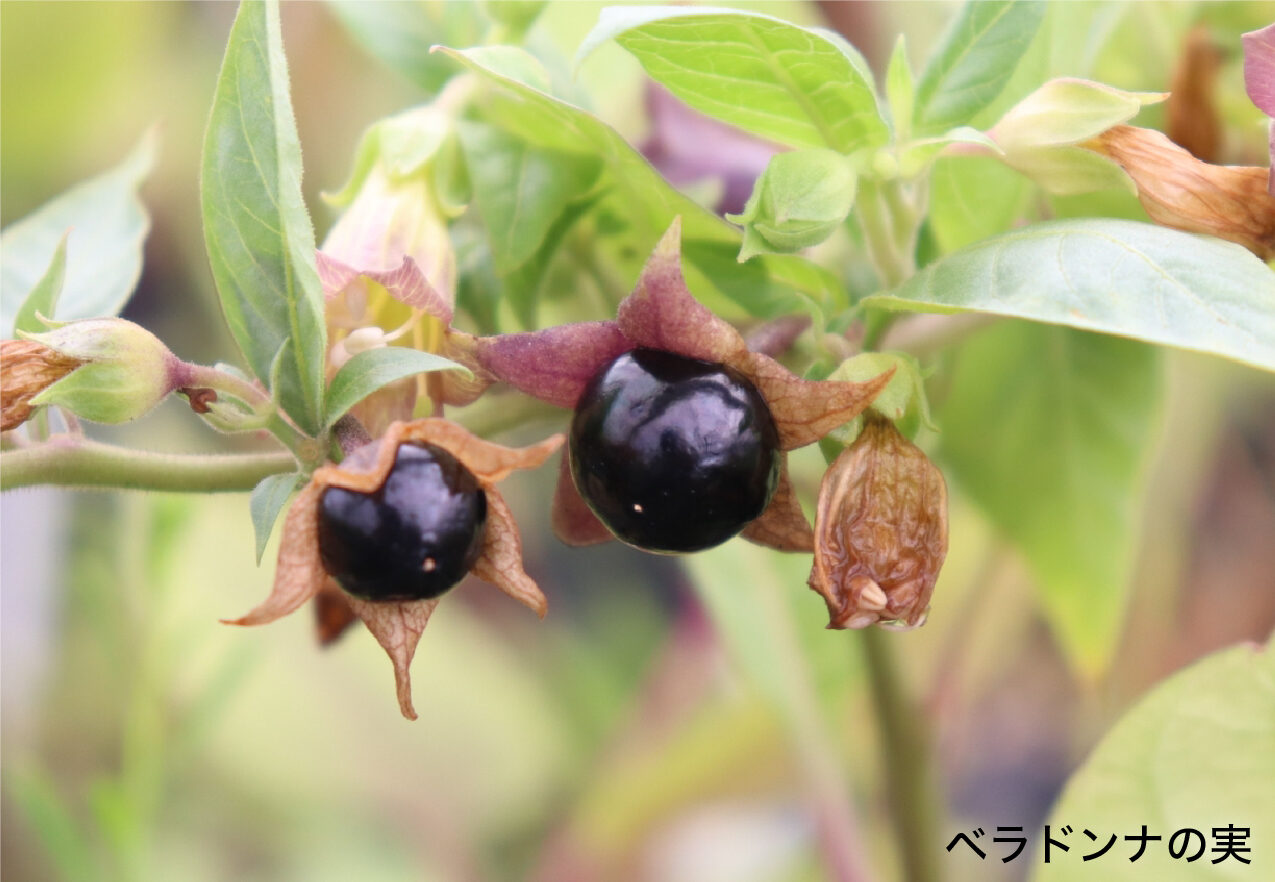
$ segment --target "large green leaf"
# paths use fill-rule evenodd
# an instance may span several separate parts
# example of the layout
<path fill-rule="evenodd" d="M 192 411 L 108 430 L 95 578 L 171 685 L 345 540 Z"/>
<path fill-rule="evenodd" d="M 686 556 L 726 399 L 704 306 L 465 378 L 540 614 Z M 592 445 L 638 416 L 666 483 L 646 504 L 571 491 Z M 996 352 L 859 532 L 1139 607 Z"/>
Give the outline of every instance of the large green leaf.
<path fill-rule="evenodd" d="M 709 256 L 712 267 L 701 267 L 706 279 L 722 294 L 738 303 L 752 315 L 769 317 L 801 310 L 812 302 L 821 307 L 842 308 L 847 301 L 844 290 L 834 275 L 802 257 L 787 255 L 765 255 L 740 266 L 734 261 L 742 240 L 738 230 L 672 187 L 619 133 L 590 113 L 485 66 L 480 53 L 443 49 L 446 54 L 480 75 L 494 87 L 484 100 L 488 118 L 529 143 L 564 155 L 598 157 L 603 167 L 598 187 L 607 191 L 609 204 L 621 210 L 633 236 L 654 243 L 676 216 L 682 216 L 684 252 L 689 263 L 697 265 L 700 254 Z M 755 294 L 759 274 L 769 283 L 759 297 Z"/>
<path fill-rule="evenodd" d="M 914 127 L 919 135 L 935 134 L 969 122 L 982 109 L 993 101 L 1005 86 L 1034 36 L 1044 16 L 1047 4 L 1033 0 L 989 0 L 985 2 L 967 2 L 946 33 L 937 51 L 930 59 L 916 86 Z"/>
<path fill-rule="evenodd" d="M 760 136 L 796 147 L 829 147 L 843 152 L 884 143 L 888 136 L 871 81 L 841 45 L 826 34 L 756 13 L 691 7 L 654 6 L 604 8 L 598 24 L 581 45 L 577 58 L 585 57 L 600 44 L 613 38 L 639 60 L 649 75 L 695 109 Z"/>
<path fill-rule="evenodd" d="M 315 264 L 314 234 L 301 193 L 301 154 L 288 91 L 288 78 L 280 31 L 277 4 L 244 0 L 236 17 L 218 81 L 203 149 L 201 195 L 206 246 L 227 324 L 255 376 L 270 380 L 272 363 L 288 340 L 292 344 L 278 368 L 278 385 L 271 390 L 296 423 L 309 433 L 321 430 L 326 343 L 322 292 Z"/>
<path fill-rule="evenodd" d="M 535 255 L 570 202 L 585 193 L 598 177 L 602 163 L 590 158 L 543 150 L 494 126 L 478 123 L 461 123 L 459 130 L 474 196 L 488 234 L 497 274 L 507 274 L 521 266 Z"/>
<path fill-rule="evenodd" d="M 1264 648 L 1244 644 L 1218 652 L 1171 676 L 1137 704 L 1106 736 L 1070 780 L 1051 815 L 1055 831 L 1064 823 L 1122 837 L 1120 852 L 1104 857 L 1099 877 L 1091 864 L 1073 858 L 1037 864 L 1033 882 L 1089 882 L 1097 877 L 1107 882 L 1218 882 L 1275 879 L 1275 864 L 1270 845 L 1275 825 L 1275 651 L 1271 643 Z M 1248 828 L 1243 864 L 1234 856 L 1224 856 L 1214 828 Z M 1195 836 L 1188 851 L 1175 861 L 1168 848 L 1183 849 L 1183 839 L 1171 840 L 1182 829 L 1197 829 L 1206 840 L 1204 854 L 1188 862 L 1201 845 Z M 1135 850 L 1123 837 L 1140 833 L 1143 827 L 1164 839 L 1147 843 L 1147 851 L 1135 863 L 1129 860 Z"/>
<path fill-rule="evenodd" d="M 960 351 L 940 422 L 943 428 L 941 456 L 955 481 L 1023 551 L 1041 589 L 1045 611 L 1065 650 L 1081 672 L 1092 673 L 1106 665 L 1118 633 L 1136 547 L 1142 471 L 1156 425 L 1159 371 L 1155 350 L 1136 342 L 1055 327 L 1025 323 L 1003 323 L 970 340 Z"/>
<path fill-rule="evenodd" d="M 133 291 L 141 272 L 144 242 L 150 227 L 150 219 L 137 193 L 151 168 L 155 152 L 155 135 L 149 131 L 128 156 L 112 170 L 75 186 L 0 233 L 0 330 L 10 336 L 18 310 L 26 296 L 46 272 L 56 248 L 68 233 L 66 278 L 58 304 L 58 318 L 65 321 L 117 315 Z"/>
<path fill-rule="evenodd" d="M 1218 355 L 1275 371 L 1275 273 L 1251 253 L 1236 244 L 1133 221 L 1085 219 L 1041 223 L 979 242 L 936 261 L 892 292 L 865 299 L 870 305 L 938 312 L 982 312 L 1078 327 Z"/>

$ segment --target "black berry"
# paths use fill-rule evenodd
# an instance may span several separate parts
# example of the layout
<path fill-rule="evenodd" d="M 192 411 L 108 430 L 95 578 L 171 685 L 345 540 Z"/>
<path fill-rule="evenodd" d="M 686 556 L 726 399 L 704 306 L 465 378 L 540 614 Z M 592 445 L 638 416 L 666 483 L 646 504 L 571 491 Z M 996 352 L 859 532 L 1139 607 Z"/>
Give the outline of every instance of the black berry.
<path fill-rule="evenodd" d="M 570 459 L 575 485 L 592 510 L 619 539 L 635 547 L 658 552 L 685 552 L 701 550 L 723 543 L 762 513 L 771 498 L 778 478 L 777 431 L 766 403 L 754 385 L 735 369 L 657 350 L 637 349 L 619 356 L 590 380 L 577 405 L 570 432 Z"/>
<path fill-rule="evenodd" d="M 406 443 L 399 446 L 394 464 L 381 488 L 371 495 L 329 486 L 322 494 L 319 509 L 319 548 L 325 568 L 348 593 L 373 601 L 410 601 L 437 597 L 461 580 L 478 558 L 484 539 L 487 509 L 486 496 L 473 475 L 447 451 L 430 444 Z"/>

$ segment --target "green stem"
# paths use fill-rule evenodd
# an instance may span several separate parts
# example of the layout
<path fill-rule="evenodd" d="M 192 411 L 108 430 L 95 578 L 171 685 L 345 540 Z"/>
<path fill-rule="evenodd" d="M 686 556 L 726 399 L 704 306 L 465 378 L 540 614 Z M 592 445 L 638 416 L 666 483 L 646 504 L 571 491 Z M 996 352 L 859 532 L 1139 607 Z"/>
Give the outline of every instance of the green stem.
<path fill-rule="evenodd" d="M 941 877 L 939 862 L 940 808 L 925 720 L 915 702 L 907 697 L 888 642 L 892 635 L 877 628 L 868 628 L 862 632 L 862 643 L 866 657 L 876 724 L 883 754 L 892 817 L 900 849 L 905 878 L 911 882 L 937 882 Z"/>
<path fill-rule="evenodd" d="M 904 252 L 907 243 L 900 241 L 899 224 L 885 190 L 899 185 L 897 181 L 880 182 L 861 181 L 859 195 L 856 201 L 855 211 L 868 253 L 884 288 L 893 289 L 912 274 L 914 268 L 911 255 Z"/>
<path fill-rule="evenodd" d="M 184 455 L 155 453 L 128 449 L 77 438 L 59 437 L 37 446 L 6 451 L 0 454 L 0 491 L 39 485 L 189 492 L 222 492 L 251 490 L 261 479 L 269 475 L 296 469 L 298 464 L 291 454 L 279 452 L 225 455 Z"/>

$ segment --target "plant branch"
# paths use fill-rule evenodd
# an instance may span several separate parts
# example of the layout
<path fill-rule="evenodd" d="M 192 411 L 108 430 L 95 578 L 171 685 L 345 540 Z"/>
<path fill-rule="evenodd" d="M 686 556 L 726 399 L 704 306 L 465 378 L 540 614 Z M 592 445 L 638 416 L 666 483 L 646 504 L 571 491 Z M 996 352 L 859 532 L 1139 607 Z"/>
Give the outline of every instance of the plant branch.
<path fill-rule="evenodd" d="M 0 491 L 42 485 L 187 492 L 226 492 L 251 490 L 264 476 L 296 469 L 298 464 L 291 454 L 281 452 L 213 455 L 166 454 L 134 450 L 63 435 L 40 445 L 0 453 Z"/>
<path fill-rule="evenodd" d="M 892 817 L 898 841 L 905 878 L 912 882 L 937 882 L 941 879 L 938 857 L 940 803 L 936 790 L 926 723 L 916 703 L 905 694 L 892 649 L 887 643 L 891 635 L 877 627 L 862 631 L 862 643 L 866 657 L 876 724 L 883 755 Z"/>

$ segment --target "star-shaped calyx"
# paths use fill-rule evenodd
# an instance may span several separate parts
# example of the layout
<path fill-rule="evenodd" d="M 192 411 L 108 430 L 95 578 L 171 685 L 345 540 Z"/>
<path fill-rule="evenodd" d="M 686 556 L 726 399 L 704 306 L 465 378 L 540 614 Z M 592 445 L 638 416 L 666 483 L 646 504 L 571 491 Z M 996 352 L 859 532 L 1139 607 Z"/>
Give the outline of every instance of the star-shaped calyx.
<path fill-rule="evenodd" d="M 439 418 L 392 424 L 382 438 L 353 451 L 342 463 L 319 467 L 290 505 L 284 527 L 272 593 L 263 603 L 230 625 L 263 625 L 291 613 L 313 597 L 320 606 L 320 633 L 326 620 L 334 621 L 338 633 L 350 611 L 364 622 L 393 661 L 400 709 L 406 718 L 417 718 L 411 701 L 410 664 L 422 633 L 441 596 L 469 572 L 492 584 L 543 617 L 547 607 L 545 596 L 523 569 L 520 534 L 511 512 L 494 485 L 515 470 L 537 468 L 564 442 L 560 434 L 527 448 L 508 448 L 479 439 L 457 424 Z"/>
<path fill-rule="evenodd" d="M 807 381 L 796 376 L 769 356 L 749 349 L 739 331 L 698 302 L 687 287 L 681 267 L 680 220 L 675 220 L 658 244 L 614 320 L 571 324 L 533 332 L 478 338 L 473 345 L 478 364 L 489 374 L 543 401 L 574 410 L 568 454 L 564 456 L 553 506 L 553 525 L 560 538 L 569 545 L 589 545 L 616 537 L 646 551 L 690 552 L 718 544 L 734 534 L 783 551 L 812 551 L 814 538 L 787 474 L 786 452 L 811 443 L 860 414 L 889 381 L 892 370 L 863 382 Z"/>

